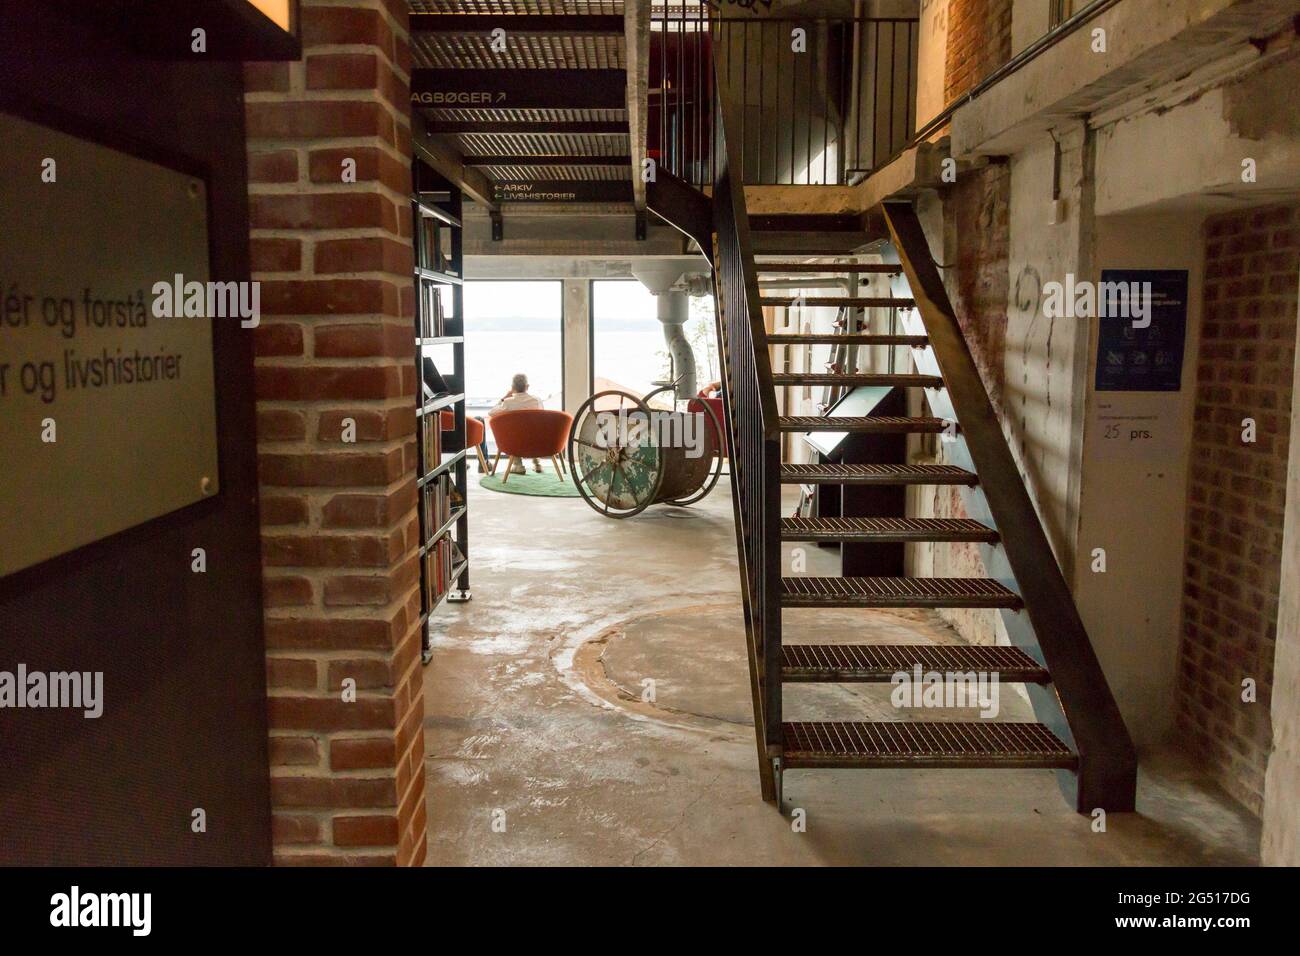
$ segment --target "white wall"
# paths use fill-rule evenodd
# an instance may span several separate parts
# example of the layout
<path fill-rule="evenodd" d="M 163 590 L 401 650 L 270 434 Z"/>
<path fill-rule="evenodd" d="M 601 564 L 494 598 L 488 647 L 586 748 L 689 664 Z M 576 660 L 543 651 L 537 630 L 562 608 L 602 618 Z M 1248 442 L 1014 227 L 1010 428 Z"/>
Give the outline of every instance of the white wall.
<path fill-rule="evenodd" d="M 1181 391 L 1174 393 L 1093 391 L 1098 323 L 1089 323 L 1088 415 L 1085 433 L 1075 594 L 1081 615 L 1138 749 L 1153 747 L 1167 735 L 1174 721 L 1178 647 L 1181 639 L 1182 591 L 1187 503 L 1188 452 L 1193 422 L 1203 274 L 1202 212 L 1191 211 L 1178 215 L 1107 217 L 1096 220 L 1096 268 L 1090 277 L 1096 282 L 1105 268 L 1187 269 L 1188 273 L 1188 316 Z M 1108 414 L 1156 415 L 1142 426 L 1156 433 L 1150 446 L 1111 448 L 1096 418 L 1104 405 Z M 1092 550 L 1105 549 L 1106 572 L 1092 572 Z"/>
<path fill-rule="evenodd" d="M 1048 281 L 1062 281 L 1067 273 L 1086 276 L 1090 269 L 1092 222 L 1090 184 L 1084 177 L 1088 163 L 1082 125 L 1058 131 L 1062 143 L 1060 195 L 1063 202 L 1061 222 L 1053 224 L 1053 151 L 1051 138 L 1043 135 L 1040 145 L 1011 157 L 1009 284 L 1003 391 L 1004 428 L 1067 580 L 1071 577 L 1078 521 L 1079 463 L 1082 447 L 1084 384 L 1080 368 L 1086 360 L 1088 326 L 1074 319 L 1047 317 L 1042 307 L 1042 288 Z"/>
<path fill-rule="evenodd" d="M 1015 56 L 1026 47 L 1041 37 L 1048 31 L 1050 20 L 1050 0 L 1013 0 L 1012 19 L 1011 54 Z"/>
<path fill-rule="evenodd" d="M 916 117 L 918 130 L 946 107 L 944 84 L 949 0 L 921 0 L 920 25 L 920 36 L 918 46 L 918 63 Z"/>
<path fill-rule="evenodd" d="M 1097 215 L 1107 215 L 1159 204 L 1187 206 L 1234 195 L 1239 202 L 1262 203 L 1277 195 L 1292 194 L 1300 187 L 1300 99 L 1293 94 L 1300 84 L 1300 55 L 1275 60 L 1237 82 L 1177 101 L 1175 105 L 1119 117 L 1098 129 Z M 1151 99 L 1152 104 L 1164 105 L 1178 98 L 1172 88 Z M 1254 181 L 1243 182 L 1243 161 L 1253 160 Z"/>

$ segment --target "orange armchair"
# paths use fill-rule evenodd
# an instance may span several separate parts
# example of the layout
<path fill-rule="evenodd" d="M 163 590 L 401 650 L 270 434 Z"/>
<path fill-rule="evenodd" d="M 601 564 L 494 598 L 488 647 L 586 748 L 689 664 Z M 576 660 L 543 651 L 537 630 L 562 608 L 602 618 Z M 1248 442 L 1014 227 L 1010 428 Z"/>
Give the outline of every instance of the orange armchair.
<path fill-rule="evenodd" d="M 573 417 L 564 411 L 541 409 L 521 409 L 496 413 L 488 418 L 498 450 L 492 466 L 493 475 L 503 454 L 509 459 L 503 482 L 507 481 L 514 464 L 526 458 L 538 459 L 550 458 L 559 478 L 563 479 L 565 472 L 563 455 Z"/>
<path fill-rule="evenodd" d="M 488 466 L 483 453 L 482 446 L 484 439 L 484 427 L 482 422 L 474 418 L 466 417 L 466 447 L 473 447 L 474 451 L 478 458 L 481 472 L 488 472 Z M 454 413 L 449 410 L 443 410 L 440 415 L 440 427 L 442 431 L 454 431 Z"/>
<path fill-rule="evenodd" d="M 725 425 L 723 401 L 721 397 L 721 381 L 715 381 L 705 386 L 688 404 L 687 408 L 689 413 L 703 413 L 703 406 L 707 405 L 713 411 L 719 425 L 725 429 Z M 721 448 L 725 458 L 727 450 L 723 435 L 712 434 L 714 423 L 706 418 L 709 424 L 710 436 L 713 442 L 712 448 Z"/>

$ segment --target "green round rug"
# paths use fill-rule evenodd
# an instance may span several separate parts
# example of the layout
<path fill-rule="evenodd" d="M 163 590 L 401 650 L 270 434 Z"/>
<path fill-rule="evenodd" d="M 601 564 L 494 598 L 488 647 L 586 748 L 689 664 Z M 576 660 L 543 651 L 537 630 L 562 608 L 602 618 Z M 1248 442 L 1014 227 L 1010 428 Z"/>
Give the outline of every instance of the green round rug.
<path fill-rule="evenodd" d="M 530 464 L 527 474 L 511 474 L 507 483 L 502 481 L 505 465 L 504 460 L 496 475 L 482 475 L 479 481 L 480 486 L 491 491 L 530 496 L 555 497 L 581 497 L 577 487 L 569 477 L 560 480 L 547 462 L 543 463 L 546 470 L 540 473 L 534 472 Z"/>

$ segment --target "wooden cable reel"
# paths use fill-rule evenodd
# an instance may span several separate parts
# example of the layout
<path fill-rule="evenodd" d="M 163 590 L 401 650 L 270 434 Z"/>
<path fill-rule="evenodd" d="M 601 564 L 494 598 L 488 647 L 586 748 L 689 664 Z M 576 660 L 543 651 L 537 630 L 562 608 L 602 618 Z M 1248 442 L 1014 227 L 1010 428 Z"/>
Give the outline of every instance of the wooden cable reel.
<path fill-rule="evenodd" d="M 673 391 L 673 386 L 664 386 L 642 397 L 620 390 L 601 391 L 585 401 L 574 417 L 568 444 L 568 458 L 572 476 L 581 495 L 593 509 L 609 517 L 622 518 L 638 514 L 651 504 L 662 503 L 684 506 L 699 502 L 714 488 L 720 476 L 723 462 L 721 424 L 708 404 L 699 403 L 698 409 L 685 411 L 652 407 L 650 402 L 661 393 Z"/>

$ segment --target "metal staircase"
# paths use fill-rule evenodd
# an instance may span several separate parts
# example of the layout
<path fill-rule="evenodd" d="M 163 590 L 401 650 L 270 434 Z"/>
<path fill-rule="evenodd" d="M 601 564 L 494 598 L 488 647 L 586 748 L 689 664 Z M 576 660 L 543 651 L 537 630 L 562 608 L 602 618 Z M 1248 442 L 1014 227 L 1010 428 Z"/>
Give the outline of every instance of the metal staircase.
<path fill-rule="evenodd" d="M 784 261 L 755 262 L 737 154 L 726 133 L 735 127 L 723 86 L 715 121 L 716 173 L 711 197 L 687 200 L 680 181 L 649 190 L 650 209 L 698 240 L 713 260 L 726 424 L 732 457 L 733 493 L 762 794 L 779 804 L 783 772 L 799 768 L 1042 768 L 1055 770 L 1078 811 L 1133 809 L 1136 773 L 1135 751 L 948 300 L 912 206 L 889 203 L 879 210 L 888 231 L 879 236 L 884 263 L 811 263 L 808 252 L 784 251 Z M 925 673 L 998 675 L 1000 681 L 1024 683 L 1036 722 L 926 720 L 789 722 L 782 719 L 785 684 L 887 682 L 918 667 Z M 786 608 L 998 608 L 1013 646 L 992 647 L 874 644 L 865 628 L 859 645 L 802 644 L 782 620 Z M 985 577 L 823 577 L 782 574 L 781 542 L 974 542 L 980 548 Z M 968 518 L 782 518 L 781 486 L 793 483 L 958 486 Z M 794 464 L 781 461 L 784 433 L 818 431 L 875 433 L 944 433 L 947 464 Z M 922 389 L 927 415 L 842 418 L 778 415 L 776 389 L 814 384 Z M 811 344 L 910 345 L 913 369 L 894 373 L 773 373 L 769 345 Z M 902 306 L 904 334 L 830 333 L 768 335 L 760 308 L 810 306 Z M 767 273 L 892 275 L 890 298 L 780 298 L 759 295 L 758 275 Z"/>

